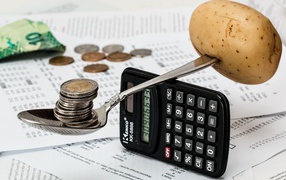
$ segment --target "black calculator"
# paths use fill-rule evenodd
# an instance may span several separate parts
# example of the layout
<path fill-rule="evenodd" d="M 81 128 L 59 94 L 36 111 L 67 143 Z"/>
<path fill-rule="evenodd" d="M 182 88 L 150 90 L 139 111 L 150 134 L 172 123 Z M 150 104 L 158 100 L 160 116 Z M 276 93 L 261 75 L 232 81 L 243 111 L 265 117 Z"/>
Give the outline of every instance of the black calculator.
<path fill-rule="evenodd" d="M 220 92 L 187 83 L 177 80 L 170 80 L 145 89 L 128 97 L 120 103 L 120 140 L 123 146 L 128 149 L 183 168 L 195 172 L 212 177 L 219 177 L 223 175 L 226 169 L 228 157 L 230 134 L 230 116 L 229 103 L 225 95 Z M 128 89 L 157 76 L 157 75 L 134 68 L 126 68 L 122 74 L 121 81 L 121 91 Z"/>

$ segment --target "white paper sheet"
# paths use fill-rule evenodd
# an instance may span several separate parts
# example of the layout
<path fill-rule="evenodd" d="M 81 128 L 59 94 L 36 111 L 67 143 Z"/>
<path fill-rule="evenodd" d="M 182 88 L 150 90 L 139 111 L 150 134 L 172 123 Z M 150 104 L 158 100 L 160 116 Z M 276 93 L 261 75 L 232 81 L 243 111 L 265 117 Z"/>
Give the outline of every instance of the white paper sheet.
<path fill-rule="evenodd" d="M 86 0 L 80 0 L 82 1 L 74 0 L 52 0 L 48 1 L 42 0 L 29 0 L 23 1 L 12 0 L 8 1 L 5 1 L 5 6 L 0 6 L 0 14 L 7 14 L 11 15 L 18 14 L 29 14 L 52 13 L 78 12 L 90 12 L 107 11 L 132 10 L 157 8 L 180 7 L 193 7 L 207 0 L 199 0 L 201 1 L 193 0 L 179 0 L 175 1 L 171 0 L 159 0 L 155 1 L 151 0 L 140 1 L 126 0 L 116 1 L 118 0 L 92 0 L 94 1 Z M 0 0 L 0 2 L 3 1 L 5 0 Z M 17 3 L 17 6 L 14 4 Z"/>
<path fill-rule="evenodd" d="M 285 164 L 286 160 L 286 150 L 283 150 L 272 157 L 240 173 L 234 177 L 233 176 L 233 180 L 243 180 L 247 179 L 260 180 L 281 180 L 286 179 L 286 168 Z"/>
<path fill-rule="evenodd" d="M 42 21 L 46 23 L 52 31 L 57 31 L 73 37 L 91 37 L 97 40 L 107 40 L 132 37 L 145 34 L 154 33 L 158 34 L 163 33 L 183 32 L 188 31 L 188 26 L 192 10 L 193 12 L 194 6 L 189 8 L 177 9 L 156 9 L 138 10 L 120 11 L 104 12 L 82 13 L 66 13 L 33 15 L 9 16 L 0 16 L 0 27 L 19 18 L 28 18 L 37 21 Z"/>
<path fill-rule="evenodd" d="M 79 3 L 66 0 L 66 3 L 63 1 L 59 3 L 59 7 L 45 10 L 42 10 L 47 14 L 24 15 L 18 16 L 14 13 L 16 16 L 0 16 L 0 27 L 7 23 L 23 17 L 35 20 L 40 20 L 48 24 L 51 29 L 76 37 L 92 37 L 98 39 L 122 38 L 151 33 L 167 33 L 188 31 L 190 18 L 193 11 L 199 4 L 204 2 L 207 0 L 200 1 L 200 3 L 195 1 L 183 2 L 175 4 L 181 8 L 172 8 L 171 2 L 163 2 L 164 6 L 160 6 L 156 3 L 152 2 L 150 6 L 153 8 L 146 8 L 145 3 L 143 9 L 133 8 L 135 2 L 130 2 L 129 6 L 115 3 L 111 1 L 109 2 L 97 2 L 96 8 L 101 6 L 105 10 L 108 3 L 110 9 L 117 9 L 117 11 L 96 12 L 80 13 L 49 13 L 52 12 L 71 12 L 74 8 L 78 8 L 85 12 L 84 9 L 89 9 L 84 2 Z M 258 0 L 233 0 L 248 5 L 259 11 L 269 18 L 281 36 L 284 45 L 286 45 L 286 37 L 285 33 L 286 29 L 286 3 L 282 0 L 270 0 L 266 2 Z M 158 6 L 159 7 L 170 7 L 168 8 L 154 8 Z M 39 11 L 35 9 L 34 13 Z M 94 10 L 101 11 L 98 8 Z M 140 6 L 140 2 L 136 5 Z"/>
<path fill-rule="evenodd" d="M 0 154 L 0 179 L 16 179 L 22 176 L 30 177 L 27 179 L 31 179 L 37 175 L 39 180 L 45 179 L 41 176 L 49 177 L 56 179 L 156 179 L 160 180 L 173 179 L 210 179 L 210 178 L 161 162 L 134 152 L 128 151 L 121 146 L 118 138 L 103 138 L 105 139 L 95 140 L 46 149 L 18 152 L 11 152 Z M 222 178 L 229 179 L 246 169 L 255 165 L 261 162 L 286 148 L 286 114 L 278 114 L 275 116 L 234 120 L 231 124 L 231 142 L 228 165 L 226 172 Z M 285 159 L 276 159 L 275 164 L 281 170 L 285 169 Z M 268 174 L 277 172 L 276 168 L 268 168 Z M 257 168 L 257 173 L 261 172 Z"/>
<path fill-rule="evenodd" d="M 236 169 L 236 173 L 240 172 L 261 162 L 279 152 L 286 149 L 286 129 L 285 131 L 286 123 L 286 114 L 279 114 L 271 116 L 266 116 L 259 118 L 249 118 L 237 120 L 231 122 L 231 130 L 230 147 L 229 162 L 228 167 L 230 167 L 228 171 L 226 171 L 226 177 L 230 174 L 234 175 Z M 280 167 L 286 164 L 282 159 L 279 163 Z M 269 172 L 273 171 L 269 168 Z"/>

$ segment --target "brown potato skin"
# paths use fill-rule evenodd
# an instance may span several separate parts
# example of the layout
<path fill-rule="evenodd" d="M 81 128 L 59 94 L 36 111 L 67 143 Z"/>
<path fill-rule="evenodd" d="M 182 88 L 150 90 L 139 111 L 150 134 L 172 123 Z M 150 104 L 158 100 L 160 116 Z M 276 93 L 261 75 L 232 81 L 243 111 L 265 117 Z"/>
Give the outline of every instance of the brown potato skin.
<path fill-rule="evenodd" d="M 189 31 L 192 44 L 200 55 L 207 55 L 221 60 L 213 66 L 218 72 L 230 79 L 243 84 L 260 84 L 270 79 L 276 72 L 282 52 L 282 43 L 278 33 L 268 18 L 257 11 L 245 5 L 230 1 L 214 0 L 202 4 L 196 8 L 191 17 Z"/>

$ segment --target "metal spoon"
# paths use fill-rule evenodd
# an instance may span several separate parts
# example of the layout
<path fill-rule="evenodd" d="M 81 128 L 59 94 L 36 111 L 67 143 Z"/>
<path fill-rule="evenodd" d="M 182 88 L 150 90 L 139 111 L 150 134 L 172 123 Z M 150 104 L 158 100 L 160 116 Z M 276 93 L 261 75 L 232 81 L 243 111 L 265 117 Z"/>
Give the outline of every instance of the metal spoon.
<path fill-rule="evenodd" d="M 54 116 L 53 109 L 36 109 L 24 111 L 18 114 L 18 118 L 24 122 L 41 129 L 50 131 L 55 132 L 61 134 L 84 134 L 93 132 L 103 127 L 107 123 L 107 119 L 109 111 L 121 101 L 125 99 L 128 96 L 135 93 L 140 91 L 150 86 L 163 82 L 167 80 L 174 79 L 185 76 L 189 74 L 200 70 L 210 66 L 214 64 L 219 61 L 217 59 L 206 56 L 201 56 L 195 60 L 188 63 L 180 67 L 161 75 L 147 81 L 124 91 L 112 97 L 100 107 L 96 109 L 93 109 L 93 114 L 94 114 L 93 118 L 97 118 L 97 123 L 88 127 L 67 127 L 64 123 L 60 121 Z"/>

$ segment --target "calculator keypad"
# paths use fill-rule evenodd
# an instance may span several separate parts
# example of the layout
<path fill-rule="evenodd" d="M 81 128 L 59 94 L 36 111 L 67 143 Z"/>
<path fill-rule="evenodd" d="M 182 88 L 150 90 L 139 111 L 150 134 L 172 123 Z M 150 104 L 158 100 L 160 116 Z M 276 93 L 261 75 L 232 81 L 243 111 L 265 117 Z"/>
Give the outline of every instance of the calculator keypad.
<path fill-rule="evenodd" d="M 216 171 L 218 163 L 221 163 L 217 156 L 218 137 L 220 133 L 218 131 L 221 125 L 218 121 L 219 113 L 223 108 L 219 107 L 218 100 L 209 97 L 205 97 L 202 95 L 175 89 L 176 88 L 167 88 L 166 101 L 167 101 L 166 116 L 167 117 L 165 121 L 166 125 L 166 139 L 165 158 L 180 164 L 184 167 L 191 167 L 205 172 L 213 173 Z"/>

